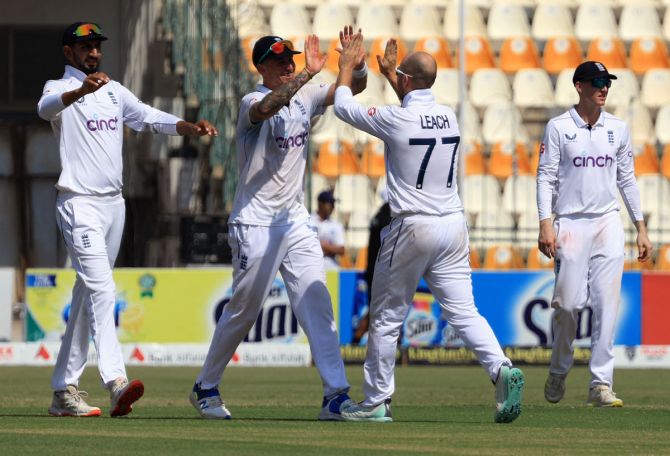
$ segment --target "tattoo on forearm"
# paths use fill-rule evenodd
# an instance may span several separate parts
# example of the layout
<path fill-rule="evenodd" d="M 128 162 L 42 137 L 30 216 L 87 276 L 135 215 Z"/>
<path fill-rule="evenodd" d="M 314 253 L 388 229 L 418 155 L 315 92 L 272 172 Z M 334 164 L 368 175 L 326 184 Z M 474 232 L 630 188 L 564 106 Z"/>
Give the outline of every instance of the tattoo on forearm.
<path fill-rule="evenodd" d="M 286 105 L 297 91 L 305 84 L 309 81 L 310 77 L 306 70 L 303 70 L 290 81 L 283 84 L 283 85 L 266 96 L 259 102 L 258 109 L 262 112 L 271 112 L 278 111 L 282 106 Z"/>

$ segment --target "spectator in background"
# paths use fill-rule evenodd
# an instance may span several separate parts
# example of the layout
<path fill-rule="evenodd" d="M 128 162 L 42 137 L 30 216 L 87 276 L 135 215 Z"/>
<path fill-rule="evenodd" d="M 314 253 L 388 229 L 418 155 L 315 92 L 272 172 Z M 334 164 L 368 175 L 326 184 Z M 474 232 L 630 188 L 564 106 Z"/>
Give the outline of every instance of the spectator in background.
<path fill-rule="evenodd" d="M 344 229 L 341 223 L 330 218 L 334 210 L 335 200 L 332 191 L 326 190 L 320 193 L 317 198 L 318 204 L 316 212 L 311 215 L 311 223 L 317 228 L 319 239 L 324 256 L 324 263 L 326 268 L 337 268 L 339 264 L 337 256 L 344 254 Z"/>

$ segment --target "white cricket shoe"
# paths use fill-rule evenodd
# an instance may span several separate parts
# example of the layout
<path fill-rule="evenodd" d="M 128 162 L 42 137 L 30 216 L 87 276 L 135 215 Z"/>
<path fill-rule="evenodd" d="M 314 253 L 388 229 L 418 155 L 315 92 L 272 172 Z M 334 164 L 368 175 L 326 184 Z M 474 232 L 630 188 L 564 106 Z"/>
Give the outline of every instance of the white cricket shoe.
<path fill-rule="evenodd" d="M 341 413 L 342 418 L 346 421 L 351 421 L 358 422 L 362 421 L 381 422 L 393 422 L 390 403 L 392 400 L 388 399 L 380 404 L 372 406 L 365 406 L 358 403 L 352 403 L 342 408 Z"/>
<path fill-rule="evenodd" d="M 328 398 L 324 397 L 321 410 L 317 420 L 336 421 L 340 421 L 344 420 L 341 411 L 356 403 L 348 396 L 347 392 L 342 392 Z"/>
<path fill-rule="evenodd" d="M 71 385 L 67 385 L 66 389 L 61 391 L 54 391 L 52 403 L 48 411 L 50 415 L 60 417 L 64 416 L 77 417 L 92 417 L 101 415 L 101 409 L 97 407 L 93 407 L 88 405 L 83 398 L 88 396 L 87 392 L 78 390 L 77 386 Z"/>
<path fill-rule="evenodd" d="M 192 392 L 189 398 L 191 403 L 203 418 L 210 419 L 232 419 L 232 415 L 226 407 L 217 388 L 207 389 L 201 389 L 199 384 L 195 384 Z"/>
<path fill-rule="evenodd" d="M 139 380 L 133 380 L 129 382 L 126 378 L 117 378 L 112 384 L 110 388 L 110 398 L 111 402 L 110 413 L 110 417 L 118 417 L 128 415 L 132 410 L 132 404 L 142 397 L 144 393 L 144 384 Z"/>
<path fill-rule="evenodd" d="M 597 385 L 589 389 L 589 393 L 587 403 L 588 406 L 605 407 L 623 407 L 623 401 L 615 396 L 616 395 L 608 385 L 600 384 L 602 385 Z"/>
<path fill-rule="evenodd" d="M 565 381 L 567 374 L 558 374 L 550 372 L 545 383 L 544 391 L 544 395 L 546 400 L 551 403 L 558 403 L 564 396 L 566 388 Z"/>

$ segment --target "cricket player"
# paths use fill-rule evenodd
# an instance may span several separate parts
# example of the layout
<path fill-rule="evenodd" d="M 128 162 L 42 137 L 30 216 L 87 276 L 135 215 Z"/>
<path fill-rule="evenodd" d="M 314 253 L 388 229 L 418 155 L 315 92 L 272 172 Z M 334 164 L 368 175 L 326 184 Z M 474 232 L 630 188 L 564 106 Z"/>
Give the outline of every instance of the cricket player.
<path fill-rule="evenodd" d="M 116 296 L 112 270 L 120 246 L 125 216 L 125 207 L 122 195 L 122 148 L 124 123 L 135 130 L 176 135 L 217 135 L 216 129 L 206 120 L 193 124 L 143 104 L 126 88 L 99 70 L 102 57 L 102 41 L 108 40 L 96 23 L 77 22 L 67 27 L 62 38 L 63 52 L 67 62 L 63 78 L 46 82 L 38 107 L 40 117 L 50 122 L 60 145 L 60 158 L 62 170 L 57 183 L 57 221 L 77 276 L 73 291 L 70 314 L 52 378 L 53 401 L 48 413 L 55 416 L 100 416 L 100 408 L 87 405 L 83 397 L 87 395 L 78 389 L 78 383 L 85 366 L 91 337 L 97 350 L 97 361 L 102 383 L 110 392 L 111 401 L 110 416 L 123 416 L 131 412 L 133 403 L 143 395 L 144 387 L 140 380 L 128 381 L 120 345 L 115 331 L 114 310 Z"/>
<path fill-rule="evenodd" d="M 538 247 L 548 257 L 555 258 L 555 286 L 552 302 L 554 310 L 552 319 L 553 351 L 545 391 L 546 401 L 558 403 L 565 393 L 565 379 L 573 363 L 572 343 L 576 335 L 577 313 L 589 301 L 594 314 L 591 339 L 592 353 L 590 363 L 591 378 L 587 403 L 594 406 L 621 407 L 624 402 L 613 393 L 613 345 L 624 260 L 624 233 L 619 213 L 618 190 L 637 229 L 638 260 L 645 263 L 651 256 L 652 246 L 648 237 L 634 173 L 634 159 L 629 130 L 624 121 L 611 115 L 603 110 L 612 80 L 616 79 L 601 62 L 587 61 L 575 68 L 573 83 L 579 95 L 579 102 L 573 108 L 548 122 L 541 147 L 537 179 L 537 201 L 540 223 Z M 552 224 L 552 212 L 556 216 Z"/>
<path fill-rule="evenodd" d="M 324 257 L 324 264 L 326 269 L 340 268 L 337 256 L 345 254 L 345 239 L 344 228 L 341 223 L 331 217 L 334 210 L 335 198 L 331 190 L 325 190 L 320 192 L 317 198 L 318 205 L 317 209 L 311 216 L 311 224 L 317 228 L 317 232 Z"/>
<path fill-rule="evenodd" d="M 448 107 L 437 104 L 431 89 L 436 77 L 436 62 L 431 55 L 421 52 L 410 53 L 397 68 L 397 43 L 392 38 L 387 44 L 384 57 L 377 56 L 380 68 L 402 102 L 402 106 L 364 107 L 354 100 L 351 90 L 353 64 L 363 48 L 361 35 L 357 35 L 343 51 L 339 61 L 340 70 L 335 97 L 335 112 L 338 118 L 384 141 L 388 196 L 392 218 L 390 223 L 382 232 L 382 242 L 373 276 L 367 356 L 364 369 L 363 402 L 346 405 L 341 414 L 349 421 L 392 421 L 390 403 L 394 388 L 394 370 L 397 341 L 418 283 L 422 277 L 443 309 L 448 322 L 473 351 L 496 387 L 496 410 L 494 416 L 495 422 L 512 422 L 520 415 L 524 375 L 505 356 L 489 324 L 478 312 L 475 306 L 472 291 L 468 233 L 462 205 L 457 192 L 457 169 L 460 135 L 455 113 Z"/>
<path fill-rule="evenodd" d="M 240 105 L 237 132 L 237 149 L 240 178 L 229 223 L 229 240 L 233 255 L 233 296 L 224 308 L 215 330 L 206 360 L 196 380 L 190 400 L 203 418 L 230 419 L 231 415 L 221 398 L 218 387 L 225 368 L 239 345 L 254 324 L 278 270 L 282 275 L 293 311 L 308 339 L 313 358 L 322 380 L 324 391 L 322 407 L 318 418 L 322 420 L 341 420 L 340 408 L 350 401 L 348 394 L 349 387 L 340 354 L 339 343 L 330 297 L 325 283 L 324 260 L 316 229 L 309 221 L 310 216 L 303 202 L 303 185 L 312 116 L 324 113 L 325 107 L 333 103 L 335 84 L 307 84 L 324 66 L 327 57 L 319 53 L 319 38 L 311 34 L 305 41 L 305 67 L 297 73 L 293 55 L 298 54 L 291 42 L 275 36 L 264 36 L 253 45 L 252 60 L 263 80 L 256 90 L 242 98 Z M 367 69 L 363 58 L 357 62 L 356 91 L 363 90 L 367 79 Z M 340 33 L 341 42 L 347 42 L 353 34 L 350 26 Z"/>

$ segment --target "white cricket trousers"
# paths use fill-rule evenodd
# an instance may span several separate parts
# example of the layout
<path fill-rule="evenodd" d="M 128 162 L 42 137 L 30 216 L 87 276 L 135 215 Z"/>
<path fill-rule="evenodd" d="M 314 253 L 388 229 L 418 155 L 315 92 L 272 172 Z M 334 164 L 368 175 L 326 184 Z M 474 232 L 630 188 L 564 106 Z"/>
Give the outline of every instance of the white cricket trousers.
<path fill-rule="evenodd" d="M 578 311 L 584 308 L 588 298 L 593 312 L 592 326 L 590 371 L 592 376 L 590 386 L 601 384 L 612 386 L 614 362 L 613 346 L 624 261 L 624 233 L 619 213 L 615 211 L 600 216 L 559 217 L 554 222 L 554 228 L 557 238 L 555 269 L 556 278 L 552 306 L 555 310 L 552 319 L 553 342 L 550 373 L 567 374 L 573 364 L 573 342 L 576 336 Z"/>
<path fill-rule="evenodd" d="M 466 344 L 473 351 L 491 379 L 495 381 L 501 366 L 513 364 L 505 356 L 489 324 L 478 312 L 475 306 L 472 290 L 468 231 L 463 213 L 459 212 L 440 217 L 416 215 L 394 218 L 381 234 L 382 243 L 375 267 L 371 293 L 370 318 L 367 353 L 364 369 L 364 405 L 370 406 L 378 404 L 390 398 L 394 391 L 394 371 L 396 350 L 401 327 L 407 315 L 419 281 L 423 277 L 434 297 L 444 310 L 449 325 L 455 329 Z"/>
<path fill-rule="evenodd" d="M 323 255 L 315 229 L 305 220 L 282 226 L 263 226 L 236 224 L 229 224 L 229 238 L 233 259 L 233 295 L 225 307 L 217 324 L 205 362 L 196 381 L 204 389 L 215 388 L 220 382 L 225 368 L 239 345 L 255 323 L 278 270 L 283 278 L 293 312 L 308 339 L 313 359 L 322 379 L 325 397 L 349 389 L 340 353 L 339 342 L 330 296 L 326 287 Z"/>
<path fill-rule="evenodd" d="M 67 385 L 77 385 L 85 366 L 91 337 L 97 351 L 97 361 L 102 383 L 107 385 L 118 377 L 126 377 L 122 353 L 115 329 L 114 312 L 116 293 L 112 273 L 112 269 L 119 250 L 125 218 L 125 204 L 121 194 L 110 196 L 88 196 L 59 192 L 57 200 L 57 221 L 73 266 L 76 272 L 76 280 L 73 290 L 70 313 L 52 378 L 52 388 L 57 391 L 65 389 Z"/>

